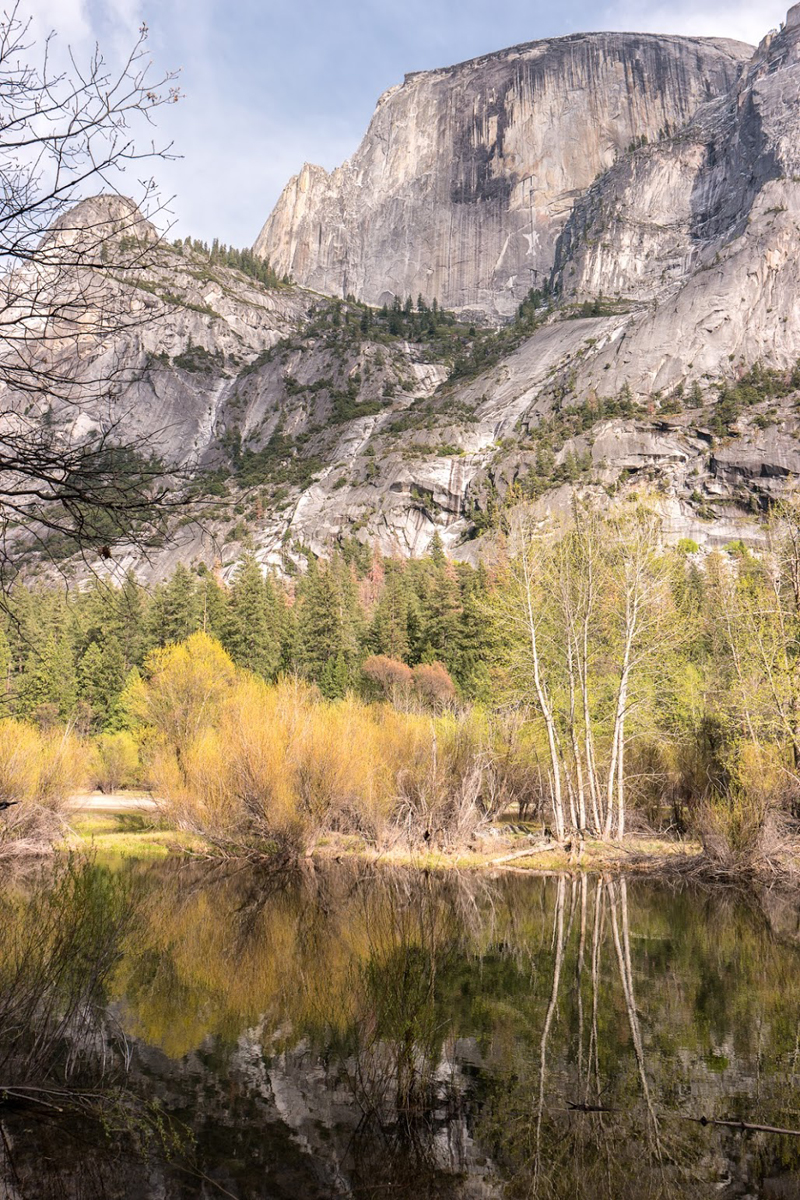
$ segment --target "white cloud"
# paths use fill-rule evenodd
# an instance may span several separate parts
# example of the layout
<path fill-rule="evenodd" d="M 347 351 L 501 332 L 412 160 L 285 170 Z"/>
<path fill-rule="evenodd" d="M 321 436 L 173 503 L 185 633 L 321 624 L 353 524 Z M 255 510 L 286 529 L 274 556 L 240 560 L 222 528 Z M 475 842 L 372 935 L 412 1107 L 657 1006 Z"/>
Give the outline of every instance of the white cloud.
<path fill-rule="evenodd" d="M 91 27 L 86 7 L 85 0 L 59 0 L 57 15 L 55 14 L 51 0 L 26 0 L 20 7 L 19 14 L 23 20 L 30 17 L 34 34 L 39 41 L 57 27 L 59 49 L 66 43 L 79 46 L 91 40 Z"/>
<path fill-rule="evenodd" d="M 56 8 L 50 0 L 24 0 L 19 9 L 22 17 L 30 16 L 36 37 L 40 39 L 55 30 L 57 34 L 57 45 L 62 53 L 69 46 L 78 54 L 91 50 L 96 42 L 100 42 L 108 54 L 121 53 L 130 48 L 131 39 L 135 39 L 143 18 L 141 0 L 59 0 Z"/>
<path fill-rule="evenodd" d="M 482 0 L 408 0 L 400 15 L 377 0 L 267 0 L 22 0 L 40 37 L 57 25 L 57 62 L 71 44 L 79 62 L 85 61 L 97 41 L 111 66 L 131 49 L 143 19 L 150 25 L 156 77 L 169 68 L 185 65 L 183 103 L 160 110 L 153 136 L 162 143 L 173 139 L 181 161 L 142 165 L 141 174 L 154 170 L 165 196 L 175 194 L 174 210 L 180 233 L 244 244 L 253 240 L 285 182 L 308 160 L 332 168 L 356 149 L 380 89 L 402 79 L 402 71 L 438 65 L 536 37 L 588 30 L 612 29 L 734 38 L 755 44 L 784 18 L 789 0 L 631 0 L 566 0 L 556 16 L 547 0 L 505 0 L 499 22 Z M 123 189 L 136 195 L 138 175 L 121 181 Z"/>
<path fill-rule="evenodd" d="M 143 0 L 58 0 L 57 7 L 49 0 L 22 0 L 18 14 L 23 21 L 30 19 L 31 30 L 37 49 L 41 50 L 45 39 L 55 32 L 48 51 L 53 67 L 60 69 L 68 68 L 71 54 L 79 67 L 88 62 L 98 44 L 104 58 L 111 68 L 124 64 L 137 41 L 143 21 Z M 35 50 L 31 59 L 38 60 Z"/>
<path fill-rule="evenodd" d="M 690 0 L 675 0 L 671 3 L 648 4 L 638 0 L 619 0 L 600 10 L 604 27 L 649 32 L 732 38 L 755 45 L 773 28 L 777 28 L 785 16 L 789 0 L 760 0 L 755 4 L 750 0 L 708 0 L 704 3 L 694 3 Z"/>

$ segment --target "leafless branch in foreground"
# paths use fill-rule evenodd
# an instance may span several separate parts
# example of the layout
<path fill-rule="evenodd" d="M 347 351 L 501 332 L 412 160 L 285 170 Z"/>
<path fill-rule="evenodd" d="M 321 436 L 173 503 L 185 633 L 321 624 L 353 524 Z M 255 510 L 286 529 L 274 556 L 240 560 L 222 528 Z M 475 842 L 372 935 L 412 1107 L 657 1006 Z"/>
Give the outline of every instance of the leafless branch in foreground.
<path fill-rule="evenodd" d="M 171 156 L 171 147 L 153 141 L 155 110 L 180 98 L 172 72 L 154 80 L 144 24 L 126 60 L 117 70 L 109 66 L 97 48 L 85 66 L 70 55 L 70 67 L 61 73 L 52 66 L 52 38 L 37 48 L 18 4 L 0 17 L 0 563 L 5 580 L 26 546 L 51 547 L 54 539 L 104 554 L 116 541 L 145 544 L 169 507 L 180 499 L 174 478 L 167 484 L 151 440 L 126 433 L 121 397 L 137 366 L 130 350 L 132 331 L 164 312 L 163 298 L 147 296 L 142 277 L 157 257 L 161 239 L 149 219 L 165 211 L 152 178 L 139 177 L 152 161 Z M 136 172 L 136 201 L 120 195 L 119 185 L 125 172 Z"/>

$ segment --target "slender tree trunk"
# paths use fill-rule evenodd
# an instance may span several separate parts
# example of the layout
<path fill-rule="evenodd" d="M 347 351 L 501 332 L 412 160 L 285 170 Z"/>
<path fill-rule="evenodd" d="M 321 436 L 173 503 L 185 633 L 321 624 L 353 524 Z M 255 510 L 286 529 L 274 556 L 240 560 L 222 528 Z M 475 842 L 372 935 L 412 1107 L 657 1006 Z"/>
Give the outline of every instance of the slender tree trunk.
<path fill-rule="evenodd" d="M 533 581 L 530 575 L 530 566 L 527 556 L 523 553 L 523 562 L 528 629 L 536 695 L 540 710 L 546 727 L 552 772 L 552 795 L 554 819 L 558 841 L 563 841 L 565 832 L 564 810 L 563 805 L 561 768 L 557 742 L 557 733 L 554 719 L 542 676 L 536 621 L 533 609 L 532 589 Z"/>
<path fill-rule="evenodd" d="M 618 748 L 617 779 L 617 836 L 619 840 L 623 840 L 625 833 L 625 821 L 626 817 L 625 806 L 625 795 L 624 791 L 625 785 L 624 765 L 625 743 L 625 704 L 627 700 L 627 684 L 618 732 L 619 743 Z"/>
<path fill-rule="evenodd" d="M 545 1015 L 540 1045 L 539 1091 L 537 1109 L 536 1140 L 534 1175 L 534 1195 L 538 1189 L 541 1154 L 541 1130 L 543 1115 L 547 1052 L 550 1030 L 557 1006 L 559 986 L 564 954 L 564 916 L 566 879 L 561 874 L 558 878 L 553 940 L 555 956 L 553 970 L 553 978 L 549 1003 Z"/>
<path fill-rule="evenodd" d="M 608 886 L 611 897 L 611 913 L 612 931 L 636 1061 L 644 1098 L 659 1160 L 661 1160 L 660 1134 L 658 1120 L 653 1106 L 645 1068 L 644 1052 L 638 1015 L 635 1002 L 630 947 L 626 882 L 623 878 L 620 882 L 620 900 L 622 932 L 622 941 L 620 936 L 617 892 L 615 882 L 609 881 Z"/>
<path fill-rule="evenodd" d="M 579 1081 L 583 1082 L 583 1034 L 584 1018 L 582 988 L 582 980 L 586 939 L 587 899 L 588 882 L 586 873 L 582 873 L 580 879 L 580 902 L 581 906 L 580 923 L 580 932 L 576 970 L 576 986 L 578 1017 L 578 1073 Z"/>
<path fill-rule="evenodd" d="M 595 1097 L 599 1099 L 600 1091 L 598 1016 L 600 977 L 600 951 L 602 939 L 602 928 L 604 921 L 604 909 L 603 905 L 604 883 L 603 879 L 597 879 L 595 887 L 595 898 L 592 941 L 591 977 L 592 981 L 592 1019 L 587 1070 L 586 1088 L 584 1102 L 588 1103 L 592 1099 L 590 1092 L 590 1073 L 594 1064 L 595 1086 Z"/>
<path fill-rule="evenodd" d="M 586 830 L 586 805 L 583 770 L 576 726 L 576 698 L 573 642 L 570 635 L 568 654 L 570 709 L 569 719 L 571 744 L 573 759 L 575 764 L 577 800 L 577 822 L 573 819 L 573 825 L 582 835 Z"/>
<path fill-rule="evenodd" d="M 588 679 L 585 673 L 586 667 L 584 665 L 584 672 L 581 682 L 583 696 L 585 759 L 589 786 L 594 833 L 600 834 L 602 829 L 602 802 L 598 785 L 595 761 L 588 689 Z"/>
<path fill-rule="evenodd" d="M 573 831 L 577 828 L 578 819 L 576 807 L 575 793 L 571 777 L 567 771 L 565 771 L 565 778 L 569 803 L 570 821 L 570 826 Z"/>
<path fill-rule="evenodd" d="M 627 693 L 633 642 L 636 630 L 638 602 L 634 601 L 632 606 L 629 601 L 626 605 L 626 637 L 613 727 L 611 759 L 607 784 L 607 805 L 604 832 L 605 838 L 610 838 L 613 826 L 615 787 L 618 772 L 621 768 L 621 745 L 620 732 L 624 724 L 624 718 L 627 701 Z M 624 817 L 622 823 L 624 828 Z"/>
<path fill-rule="evenodd" d="M 602 802 L 598 783 L 593 741 L 589 687 L 590 671 L 590 658 L 589 651 L 591 623 L 595 597 L 595 571 L 594 552 L 595 544 L 590 536 L 589 542 L 584 541 L 586 551 L 583 557 L 585 572 L 585 584 L 584 603 L 579 662 L 579 675 L 583 705 L 585 758 L 591 803 L 594 832 L 599 835 L 602 828 Z"/>

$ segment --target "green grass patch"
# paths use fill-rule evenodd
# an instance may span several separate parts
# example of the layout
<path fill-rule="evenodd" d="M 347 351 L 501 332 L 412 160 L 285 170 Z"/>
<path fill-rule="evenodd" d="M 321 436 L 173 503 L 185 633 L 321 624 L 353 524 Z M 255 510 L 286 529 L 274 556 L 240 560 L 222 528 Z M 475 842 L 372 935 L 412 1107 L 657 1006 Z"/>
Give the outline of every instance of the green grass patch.
<path fill-rule="evenodd" d="M 73 850 L 90 849 L 99 856 L 144 859 L 164 859 L 175 853 L 195 853 L 205 848 L 201 838 L 177 831 L 157 815 L 146 813 L 110 813 L 88 812 L 77 814 L 70 823 L 71 832 L 65 840 L 65 848 Z"/>

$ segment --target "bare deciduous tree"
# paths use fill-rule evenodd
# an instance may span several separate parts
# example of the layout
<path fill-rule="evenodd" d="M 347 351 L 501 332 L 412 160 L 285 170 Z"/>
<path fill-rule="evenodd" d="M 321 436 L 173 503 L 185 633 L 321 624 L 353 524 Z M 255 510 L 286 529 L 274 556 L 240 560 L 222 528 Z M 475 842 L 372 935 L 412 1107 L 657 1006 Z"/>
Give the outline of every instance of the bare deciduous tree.
<path fill-rule="evenodd" d="M 126 61 L 115 71 L 96 49 L 87 65 L 80 65 L 71 53 L 66 71 L 54 68 L 52 36 L 38 48 L 19 4 L 0 17 L 0 528 L 5 573 L 26 542 L 45 543 L 53 534 L 71 538 L 76 548 L 107 545 L 146 528 L 168 498 L 160 466 L 149 449 L 125 437 L 122 418 L 115 404 L 128 372 L 120 336 L 145 318 L 121 283 L 145 267 L 159 239 L 147 218 L 160 210 L 153 178 L 136 179 L 137 203 L 118 194 L 122 176 L 169 154 L 170 146 L 157 146 L 150 132 L 156 109 L 179 98 L 172 73 L 153 80 L 144 25 Z"/>
<path fill-rule="evenodd" d="M 646 664 L 649 676 L 658 675 L 657 660 L 666 643 L 679 643 L 669 585 L 669 568 L 658 547 L 658 522 L 646 511 L 621 512 L 608 519 L 576 507 L 570 526 L 519 529 L 498 614 L 507 647 L 512 689 L 519 698 L 530 703 L 541 724 L 551 793 L 554 831 L 560 841 L 569 828 L 607 838 L 624 836 L 626 825 L 625 752 L 629 719 L 641 704 L 637 686 Z"/>

